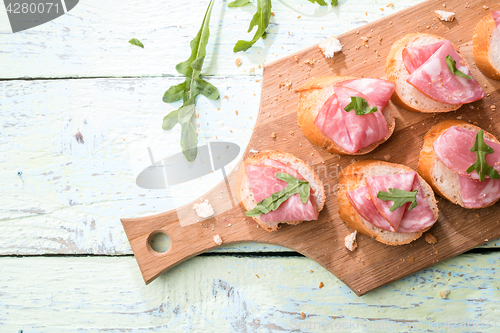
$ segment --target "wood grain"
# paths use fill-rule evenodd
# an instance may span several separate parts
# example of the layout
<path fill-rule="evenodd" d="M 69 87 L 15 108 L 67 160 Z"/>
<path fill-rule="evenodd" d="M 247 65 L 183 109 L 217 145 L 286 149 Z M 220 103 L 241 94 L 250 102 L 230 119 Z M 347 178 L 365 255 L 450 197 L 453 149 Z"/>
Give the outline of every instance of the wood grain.
<path fill-rule="evenodd" d="M 439 240 L 436 245 L 429 245 L 422 238 L 409 245 L 394 247 L 388 246 L 360 236 L 358 250 L 352 253 L 345 251 L 343 240 L 349 231 L 338 217 L 335 191 L 338 171 L 352 162 L 353 156 L 339 157 L 311 145 L 301 134 L 296 121 L 296 109 L 298 94 L 279 83 L 289 81 L 294 89 L 316 76 L 333 74 L 384 77 L 384 62 L 392 43 L 407 33 L 419 31 L 442 35 L 456 44 L 468 59 L 473 74 L 484 87 L 489 97 L 448 114 L 421 114 L 399 109 L 395 132 L 389 140 L 375 151 L 360 158 L 380 159 L 390 154 L 391 161 L 416 168 L 423 136 L 431 126 L 442 120 L 455 117 L 474 122 L 498 136 L 500 129 L 494 120 L 499 118 L 488 106 L 500 102 L 496 90 L 500 88 L 500 83 L 486 78 L 473 64 L 471 53 L 472 32 L 479 19 L 488 12 L 483 9 L 483 1 L 471 1 L 466 7 L 463 3 L 447 4 L 447 10 L 457 13 L 455 21 L 450 23 L 437 21 L 432 10 L 443 7 L 444 1 L 429 1 L 365 26 L 357 31 L 352 31 L 338 37 L 344 46 L 342 54 L 329 61 L 324 59 L 317 46 L 312 47 L 264 67 L 260 113 L 249 146 L 255 150 L 274 149 L 292 152 L 310 164 L 323 180 L 327 194 L 325 206 L 317 221 L 303 223 L 298 226 L 283 226 L 278 232 L 268 233 L 258 228 L 252 220 L 245 217 L 241 206 L 234 207 L 203 224 L 195 224 L 181 228 L 175 211 L 144 218 L 121 220 L 146 283 L 150 282 L 166 270 L 187 259 L 217 246 L 212 239 L 215 234 L 220 235 L 225 243 L 251 241 L 271 243 L 287 247 L 303 254 L 319 263 L 333 273 L 359 296 L 371 290 L 465 251 L 500 235 L 500 221 L 497 217 L 500 212 L 499 205 L 477 211 L 463 209 L 443 200 L 439 200 L 440 218 L 431 231 Z M 148 240 L 152 233 L 163 230 L 170 238 L 173 244 L 167 252 L 160 254 L 150 248 Z M 213 198 L 224 183 L 204 197 Z M 363 47 L 360 37 L 369 37 L 368 47 Z M 228 176 L 230 184 L 234 176 L 233 172 Z M 271 132 L 276 132 L 276 139 L 271 138 Z M 214 207 L 224 204 L 214 201 Z M 183 210 L 193 209 L 188 204 Z"/>

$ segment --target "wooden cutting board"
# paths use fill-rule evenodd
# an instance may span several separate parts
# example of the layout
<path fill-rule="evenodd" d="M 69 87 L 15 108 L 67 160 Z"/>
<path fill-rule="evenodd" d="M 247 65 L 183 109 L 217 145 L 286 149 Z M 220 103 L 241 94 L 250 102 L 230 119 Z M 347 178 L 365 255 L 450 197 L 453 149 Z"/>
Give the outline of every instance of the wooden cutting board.
<path fill-rule="evenodd" d="M 423 237 L 408 245 L 394 247 L 381 244 L 363 235 L 358 236 L 358 250 L 350 252 L 344 248 L 344 238 L 350 231 L 339 218 L 335 192 L 339 172 L 354 160 L 371 159 L 382 159 L 416 168 L 424 134 L 435 124 L 443 120 L 456 118 L 475 123 L 498 137 L 500 133 L 499 117 L 500 107 L 500 81 L 489 80 L 475 66 L 472 56 L 472 35 L 477 22 L 492 10 L 482 6 L 500 9 L 493 1 L 440 1 L 430 0 L 337 37 L 343 45 L 343 51 L 332 59 L 326 60 L 316 45 L 265 66 L 263 74 L 261 103 L 258 118 L 244 158 L 251 155 L 250 150 L 275 149 L 293 153 L 311 165 L 323 181 L 327 195 L 326 203 L 317 220 L 294 226 L 283 225 L 279 231 L 271 233 L 265 231 L 244 214 L 244 210 L 232 196 L 230 201 L 219 196 L 220 191 L 229 191 L 237 170 L 232 171 L 226 180 L 204 196 L 214 206 L 217 216 L 211 219 L 181 227 L 176 210 L 144 218 L 121 219 L 145 281 L 149 283 L 162 273 L 181 262 L 218 246 L 214 241 L 214 235 L 219 235 L 225 244 L 244 242 L 259 242 L 280 245 L 296 251 L 316 261 L 340 279 L 359 296 L 369 291 L 468 250 L 482 243 L 500 236 L 500 204 L 478 210 L 466 210 L 439 197 L 439 219 L 430 231 L 439 241 L 433 245 L 426 243 Z M 434 33 L 450 39 L 466 57 L 473 73 L 485 90 L 487 97 L 480 101 L 464 106 L 457 111 L 443 114 L 425 114 L 415 113 L 399 108 L 396 117 L 396 130 L 390 139 L 371 153 L 358 157 L 333 155 L 311 144 L 302 134 L 296 120 L 298 94 L 295 90 L 313 77 L 329 75 L 348 75 L 385 78 L 385 60 L 393 42 L 412 32 Z M 171 240 L 171 246 L 166 253 L 155 252 L 149 244 L 151 237 L 158 232 L 165 232 Z M 441 22 L 433 11 L 438 9 L 456 12 L 454 22 Z M 193 202 L 177 211 L 193 212 Z M 363 46 L 362 37 L 368 38 L 367 46 Z M 491 105 L 498 105 L 499 112 L 492 109 Z"/>

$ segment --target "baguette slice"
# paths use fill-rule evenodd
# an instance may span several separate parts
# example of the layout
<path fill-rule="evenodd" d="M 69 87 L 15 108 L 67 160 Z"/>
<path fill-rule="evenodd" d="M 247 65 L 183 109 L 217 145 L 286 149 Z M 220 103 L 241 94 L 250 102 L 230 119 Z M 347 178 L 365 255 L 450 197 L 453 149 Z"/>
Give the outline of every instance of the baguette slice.
<path fill-rule="evenodd" d="M 494 20 L 491 13 L 481 19 L 475 29 L 473 37 L 473 56 L 477 66 L 486 76 L 496 80 L 500 80 L 500 31 L 496 27 Z"/>
<path fill-rule="evenodd" d="M 402 56 L 402 51 L 407 47 L 415 47 L 432 44 L 446 40 L 445 38 L 436 35 L 423 33 L 413 33 L 406 36 L 395 42 L 392 46 L 386 62 L 386 74 L 387 80 L 393 82 L 396 86 L 392 99 L 396 104 L 411 111 L 427 113 L 432 112 L 447 112 L 456 110 L 460 108 L 463 104 L 449 104 L 436 101 L 428 97 L 406 81 L 410 75 L 404 64 Z M 464 56 L 458 52 L 464 61 Z"/>
<path fill-rule="evenodd" d="M 251 157 L 247 158 L 239 169 L 235 184 L 235 191 L 237 197 L 247 211 L 253 209 L 257 204 L 248 180 L 245 165 L 262 161 L 267 158 L 275 160 L 287 165 L 295 170 L 305 178 L 311 185 L 311 195 L 316 205 L 318 212 L 323 209 L 326 197 L 323 184 L 317 175 L 311 167 L 293 154 L 277 151 L 267 150 L 258 153 Z M 303 221 L 286 221 L 266 222 L 261 220 L 258 215 L 253 218 L 261 227 L 270 232 L 278 230 L 280 222 L 294 225 L 301 223 Z"/>
<path fill-rule="evenodd" d="M 411 168 L 403 165 L 375 160 L 363 160 L 352 164 L 345 168 L 341 173 L 339 177 L 339 189 L 337 193 L 339 208 L 339 216 L 347 225 L 347 226 L 380 242 L 389 245 L 400 245 L 407 244 L 417 239 L 432 226 L 419 231 L 408 233 L 402 233 L 387 231 L 373 225 L 358 214 L 356 210 L 351 204 L 346 193 L 366 185 L 365 181 L 365 177 L 369 177 L 403 173 L 414 172 Z M 431 187 L 426 183 L 424 179 L 417 174 L 425 197 L 436 219 L 438 216 L 438 207 Z"/>
<path fill-rule="evenodd" d="M 443 164 L 437 157 L 434 151 L 433 146 L 434 141 L 450 127 L 457 126 L 476 132 L 482 129 L 465 121 L 457 120 L 446 120 L 430 128 L 424 137 L 424 143 L 420 153 L 417 169 L 418 173 L 429 183 L 438 195 L 454 203 L 464 207 L 460 189 L 458 174 Z M 497 143 L 500 142 L 491 134 L 484 130 L 484 138 Z M 484 207 L 492 205 L 496 202 L 494 202 Z"/>
<path fill-rule="evenodd" d="M 349 80 L 357 79 L 357 77 L 345 76 L 328 76 L 315 78 L 309 81 L 304 85 L 296 90 L 300 92 L 298 110 L 298 123 L 306 138 L 314 144 L 322 148 L 326 148 L 328 152 L 336 154 L 347 155 L 360 155 L 368 153 L 372 151 L 391 136 L 394 131 L 395 125 L 395 120 L 392 114 L 397 111 L 394 105 L 390 100 L 382 112 L 389 126 L 389 133 L 385 138 L 361 149 L 354 153 L 349 153 L 339 146 L 332 140 L 319 130 L 313 122 L 326 101 L 334 94 L 334 86 L 338 83 Z"/>

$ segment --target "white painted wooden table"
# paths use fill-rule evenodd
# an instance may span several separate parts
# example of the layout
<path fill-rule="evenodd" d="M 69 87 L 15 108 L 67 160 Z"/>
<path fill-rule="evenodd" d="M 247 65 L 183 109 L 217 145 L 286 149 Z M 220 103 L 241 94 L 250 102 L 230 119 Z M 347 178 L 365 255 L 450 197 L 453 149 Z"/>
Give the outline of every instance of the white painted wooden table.
<path fill-rule="evenodd" d="M 174 67 L 189 56 L 189 42 L 198 31 L 208 2 L 83 0 L 69 13 L 47 24 L 20 33 L 0 35 L 0 332 L 176 332 L 193 331 L 200 332 L 353 331 L 472 331 L 499 332 L 500 281 L 496 273 L 500 263 L 496 240 L 474 251 L 446 261 L 359 298 L 336 278 L 314 262 L 280 247 L 255 244 L 228 246 L 187 261 L 145 286 L 119 220 L 123 217 L 145 216 L 173 209 L 174 205 L 202 195 L 218 182 L 215 178 L 196 183 L 188 190 L 173 192 L 141 189 L 135 185 L 135 176 L 149 163 L 148 146 L 158 160 L 178 151 L 179 128 L 167 133 L 161 129 L 162 117 L 179 105 L 162 103 L 161 97 L 168 87 L 182 81 Z M 246 53 L 234 54 L 231 49 L 237 40 L 251 38 L 245 33 L 256 6 L 251 4 L 241 8 L 227 8 L 227 1 L 217 1 L 213 11 L 210 42 L 204 72 L 208 80 L 218 87 L 222 98 L 214 102 L 199 98 L 200 133 L 207 141 L 214 138 L 238 143 L 244 151 L 251 135 L 259 106 L 261 70 L 259 66 L 412 5 L 421 1 L 392 0 L 394 7 L 386 6 L 390 1 L 348 0 L 335 7 L 320 7 L 305 0 L 274 1 L 272 19 L 266 41 L 260 41 Z M 128 40 L 134 37 L 144 42 L 144 49 L 128 44 Z M 451 289 L 448 299 L 440 299 L 438 292 Z M 84 140 L 80 142 L 74 136 L 80 132 Z M 236 67 L 234 63 L 240 57 L 243 65 Z"/>

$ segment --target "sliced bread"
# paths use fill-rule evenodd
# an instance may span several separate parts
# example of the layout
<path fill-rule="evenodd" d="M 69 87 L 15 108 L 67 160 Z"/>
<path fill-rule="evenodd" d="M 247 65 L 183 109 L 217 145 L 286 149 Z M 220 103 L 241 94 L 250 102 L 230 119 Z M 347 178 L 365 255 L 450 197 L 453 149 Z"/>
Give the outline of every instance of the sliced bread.
<path fill-rule="evenodd" d="M 496 80 L 500 80 L 500 31 L 496 26 L 491 13 L 480 20 L 475 29 L 473 37 L 473 56 L 477 66 L 486 76 Z"/>

